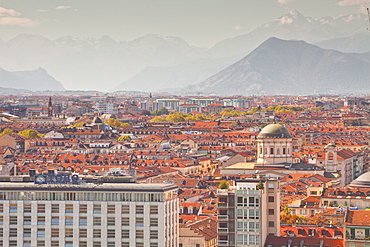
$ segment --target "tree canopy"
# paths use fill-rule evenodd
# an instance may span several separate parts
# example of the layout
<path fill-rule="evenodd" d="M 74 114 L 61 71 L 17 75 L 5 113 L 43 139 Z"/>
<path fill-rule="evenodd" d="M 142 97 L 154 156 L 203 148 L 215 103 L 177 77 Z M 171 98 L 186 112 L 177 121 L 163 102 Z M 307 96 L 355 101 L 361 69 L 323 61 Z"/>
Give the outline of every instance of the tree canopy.
<path fill-rule="evenodd" d="M 110 126 L 110 127 L 119 128 L 129 127 L 131 125 L 127 123 L 124 123 L 118 120 L 113 118 L 109 118 L 108 120 L 104 122 L 106 124 Z"/>
<path fill-rule="evenodd" d="M 23 130 L 19 132 L 18 131 L 18 135 L 19 135 L 23 137 L 31 139 L 41 138 L 45 135 L 41 134 L 39 134 L 34 130 L 30 129 L 27 129 Z"/>
<path fill-rule="evenodd" d="M 9 134 L 10 135 L 14 133 L 12 129 L 7 128 L 3 130 L 0 134 L 0 136 L 2 136 L 6 134 Z"/>

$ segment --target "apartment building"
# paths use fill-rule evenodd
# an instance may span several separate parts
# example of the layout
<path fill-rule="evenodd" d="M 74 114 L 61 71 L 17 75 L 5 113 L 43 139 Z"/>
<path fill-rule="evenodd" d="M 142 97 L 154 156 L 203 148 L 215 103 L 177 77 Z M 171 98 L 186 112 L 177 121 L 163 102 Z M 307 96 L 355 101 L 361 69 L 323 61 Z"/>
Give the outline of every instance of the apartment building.
<path fill-rule="evenodd" d="M 228 189 L 218 189 L 218 246 L 237 247 L 241 247 L 245 246 L 252 247 L 264 246 L 265 241 L 267 236 L 280 236 L 280 207 L 279 202 L 280 198 L 279 183 L 278 179 L 248 179 L 237 181 L 235 186 Z"/>
<path fill-rule="evenodd" d="M 56 184 L 54 179 L 54 184 L 48 183 L 50 175 L 35 175 L 35 183 L 19 183 L 5 182 L 0 184 L 0 246 L 82 246 L 98 247 L 96 246 L 155 247 L 161 246 L 170 247 L 178 246 L 178 210 L 177 187 L 171 184 L 109 183 L 99 184 L 72 184 L 76 181 L 76 177 L 67 180 L 74 182 L 67 184 Z M 62 181 L 64 175 L 58 177 L 56 181 Z"/>

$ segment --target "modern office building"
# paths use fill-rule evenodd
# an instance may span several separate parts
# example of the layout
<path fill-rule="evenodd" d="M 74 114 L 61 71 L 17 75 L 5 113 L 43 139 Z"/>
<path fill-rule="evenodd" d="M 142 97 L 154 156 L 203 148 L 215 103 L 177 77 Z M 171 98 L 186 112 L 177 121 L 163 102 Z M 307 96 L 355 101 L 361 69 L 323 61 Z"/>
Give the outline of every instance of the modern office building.
<path fill-rule="evenodd" d="M 264 246 L 265 241 L 267 236 L 280 236 L 280 202 L 279 181 L 276 179 L 247 179 L 245 180 L 237 181 L 235 186 L 228 189 L 218 189 L 218 246 L 237 247 L 255 247 Z"/>
<path fill-rule="evenodd" d="M 72 178 L 72 183 L 66 184 L 56 184 L 56 181 L 61 181 L 65 178 L 56 175 L 52 184 L 47 182 L 53 179 L 53 175 L 35 175 L 35 183 L 13 182 L 4 182 L 0 184 L 0 246 L 81 246 L 98 247 L 102 246 L 147 247 L 173 247 L 178 246 L 178 211 L 177 186 L 170 184 L 109 183 L 99 184 L 74 184 L 76 177 Z"/>

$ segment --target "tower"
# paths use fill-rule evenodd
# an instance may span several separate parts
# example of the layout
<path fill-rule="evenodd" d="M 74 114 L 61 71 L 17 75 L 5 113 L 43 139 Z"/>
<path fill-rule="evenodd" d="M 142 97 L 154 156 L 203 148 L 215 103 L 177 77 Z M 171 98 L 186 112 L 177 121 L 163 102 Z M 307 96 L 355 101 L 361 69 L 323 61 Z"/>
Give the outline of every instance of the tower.
<path fill-rule="evenodd" d="M 50 95 L 48 105 L 48 110 L 47 108 L 48 112 L 48 117 L 52 117 L 53 115 L 53 107 L 51 97 Z"/>

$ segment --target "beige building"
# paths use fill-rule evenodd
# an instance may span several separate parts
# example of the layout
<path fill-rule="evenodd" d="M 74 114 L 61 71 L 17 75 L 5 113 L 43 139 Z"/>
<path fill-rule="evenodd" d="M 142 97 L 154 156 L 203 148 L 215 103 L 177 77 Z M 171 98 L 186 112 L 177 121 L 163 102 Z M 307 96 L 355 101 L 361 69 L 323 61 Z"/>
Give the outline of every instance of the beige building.
<path fill-rule="evenodd" d="M 49 180 L 49 176 L 38 175 L 35 179 L 35 184 L 25 183 L 1 183 L 0 188 L 0 246 L 61 246 L 65 247 L 84 246 L 98 247 L 102 246 L 121 247 L 169 247 L 178 246 L 178 208 L 177 187 L 170 184 L 107 183 L 103 184 L 44 184 L 45 178 Z"/>
<path fill-rule="evenodd" d="M 255 247 L 264 246 L 265 241 L 267 236 L 280 236 L 280 202 L 279 181 L 276 179 L 248 179 L 236 182 L 236 186 L 229 189 L 218 189 L 218 246 L 239 247 Z"/>

